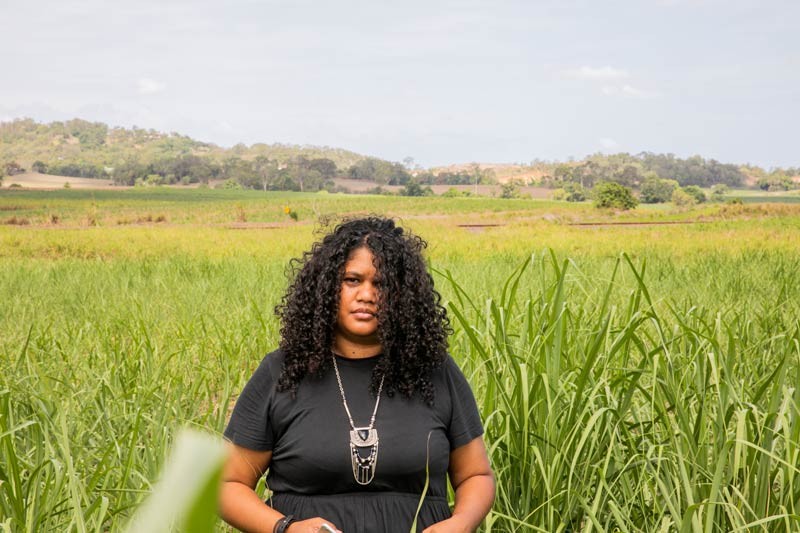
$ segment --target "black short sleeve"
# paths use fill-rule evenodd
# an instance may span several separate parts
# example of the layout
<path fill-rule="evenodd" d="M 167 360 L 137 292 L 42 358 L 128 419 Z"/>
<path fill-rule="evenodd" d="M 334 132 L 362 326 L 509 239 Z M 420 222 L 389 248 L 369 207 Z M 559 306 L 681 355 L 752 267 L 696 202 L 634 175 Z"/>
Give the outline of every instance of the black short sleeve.
<path fill-rule="evenodd" d="M 462 372 L 453 359 L 448 357 L 444 365 L 445 382 L 449 390 L 452 406 L 450 424 L 448 430 L 448 435 L 451 450 L 466 444 L 484 432 L 476 402 L 470 386 Z"/>
<path fill-rule="evenodd" d="M 273 352 L 264 358 L 237 400 L 230 420 L 224 432 L 224 436 L 236 445 L 249 449 L 259 451 L 272 451 L 274 443 L 274 438 L 269 415 L 277 381 L 278 371 L 280 367 L 279 352 Z"/>

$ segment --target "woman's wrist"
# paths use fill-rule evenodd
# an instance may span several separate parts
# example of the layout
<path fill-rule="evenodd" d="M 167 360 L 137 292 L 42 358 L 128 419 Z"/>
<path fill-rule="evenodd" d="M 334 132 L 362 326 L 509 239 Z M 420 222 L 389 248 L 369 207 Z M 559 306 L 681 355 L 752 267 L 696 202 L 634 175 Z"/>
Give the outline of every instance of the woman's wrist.
<path fill-rule="evenodd" d="M 294 516 L 292 515 L 286 515 L 278 520 L 275 524 L 273 528 L 273 533 L 286 533 L 291 523 L 295 521 Z"/>
<path fill-rule="evenodd" d="M 471 523 L 467 518 L 456 513 L 450 517 L 449 521 L 453 527 L 452 530 L 455 533 L 472 533 L 474 530 Z"/>

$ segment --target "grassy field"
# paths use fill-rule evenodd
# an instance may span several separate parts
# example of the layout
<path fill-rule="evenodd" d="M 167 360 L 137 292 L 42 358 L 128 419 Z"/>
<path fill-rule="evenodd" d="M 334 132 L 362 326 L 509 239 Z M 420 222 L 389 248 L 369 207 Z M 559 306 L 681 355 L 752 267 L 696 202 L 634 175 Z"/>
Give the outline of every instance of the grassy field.
<path fill-rule="evenodd" d="M 6 531 L 117 531 L 149 491 L 179 427 L 190 426 L 220 433 L 236 395 L 263 355 L 277 344 L 277 325 L 271 312 L 285 286 L 285 264 L 314 241 L 317 216 L 376 212 L 395 215 L 430 242 L 428 257 L 455 328 L 450 348 L 472 383 L 485 421 L 487 441 L 498 480 L 498 499 L 483 531 L 791 531 L 800 528 L 800 261 L 800 207 L 789 205 L 710 206 L 684 212 L 658 206 L 620 215 L 556 202 L 488 199 L 423 199 L 210 191 L 2 191 L 0 199 L 0 263 L 0 526 Z M 286 216 L 285 205 L 298 212 L 298 223 Z"/>

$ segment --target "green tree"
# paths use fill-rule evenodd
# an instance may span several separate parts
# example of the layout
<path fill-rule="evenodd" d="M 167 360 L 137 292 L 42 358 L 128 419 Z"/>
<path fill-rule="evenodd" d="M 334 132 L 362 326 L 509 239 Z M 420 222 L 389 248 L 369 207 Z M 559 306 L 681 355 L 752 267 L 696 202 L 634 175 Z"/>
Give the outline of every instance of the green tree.
<path fill-rule="evenodd" d="M 711 200 L 717 202 L 723 202 L 725 198 L 729 191 L 728 185 L 723 184 L 717 184 L 712 187 Z"/>
<path fill-rule="evenodd" d="M 683 191 L 693 197 L 696 201 L 696 203 L 704 203 L 707 199 L 705 194 L 698 186 L 692 185 L 688 185 L 690 186 L 683 187 Z"/>
<path fill-rule="evenodd" d="M 594 203 L 597 208 L 608 208 L 626 210 L 634 208 L 638 205 L 638 202 L 629 189 L 615 182 L 601 181 L 595 185 L 593 191 Z"/>
<path fill-rule="evenodd" d="M 15 161 L 8 161 L 4 166 L 4 171 L 6 176 L 12 176 L 23 173 L 25 172 L 25 168 L 23 168 L 20 164 Z"/>
<path fill-rule="evenodd" d="M 429 186 L 423 187 L 417 182 L 412 180 L 405 185 L 398 193 L 402 196 L 412 196 L 414 197 L 429 196 L 433 195 L 433 191 Z"/>
<path fill-rule="evenodd" d="M 258 181 L 261 188 L 265 191 L 272 187 L 275 179 L 279 172 L 278 162 L 271 160 L 265 156 L 259 155 L 254 160 L 252 165 L 253 175 Z"/>
<path fill-rule="evenodd" d="M 565 191 L 564 199 L 568 202 L 581 202 L 586 200 L 586 193 L 584 188 L 581 184 L 577 183 L 567 183 L 564 187 L 564 193 Z"/>
<path fill-rule="evenodd" d="M 686 192 L 683 188 L 678 188 L 673 191 L 671 199 L 672 203 L 676 206 L 681 207 L 688 207 L 696 204 L 697 202 L 696 198 L 690 194 Z"/>
<path fill-rule="evenodd" d="M 678 187 L 678 182 L 671 180 L 656 178 L 650 178 L 645 180 L 641 187 L 640 196 L 643 203 L 665 203 L 671 201 L 673 191 Z"/>
<path fill-rule="evenodd" d="M 508 181 L 508 182 L 501 184 L 501 193 L 500 197 L 504 199 L 511 199 L 519 197 L 519 185 L 513 180 Z"/>

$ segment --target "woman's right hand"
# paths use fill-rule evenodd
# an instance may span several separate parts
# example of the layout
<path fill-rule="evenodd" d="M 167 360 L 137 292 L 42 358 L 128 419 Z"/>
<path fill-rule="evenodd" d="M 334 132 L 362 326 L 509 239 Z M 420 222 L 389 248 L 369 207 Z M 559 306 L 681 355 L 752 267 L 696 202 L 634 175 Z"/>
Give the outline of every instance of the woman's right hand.
<path fill-rule="evenodd" d="M 333 523 L 320 517 L 316 517 L 310 519 L 292 522 L 285 532 L 288 533 L 322 533 L 326 531 L 320 527 L 324 524 L 326 524 L 338 533 L 342 533 Z"/>

